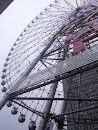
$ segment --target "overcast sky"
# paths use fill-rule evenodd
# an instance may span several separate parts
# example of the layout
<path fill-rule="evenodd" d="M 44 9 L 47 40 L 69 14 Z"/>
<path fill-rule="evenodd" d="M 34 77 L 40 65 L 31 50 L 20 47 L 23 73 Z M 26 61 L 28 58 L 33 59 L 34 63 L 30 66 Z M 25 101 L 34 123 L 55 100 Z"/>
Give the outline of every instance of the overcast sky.
<path fill-rule="evenodd" d="M 34 17 L 42 11 L 46 6 L 50 4 L 53 0 L 14 0 L 10 6 L 0 15 L 0 78 L 2 74 L 2 72 L 3 66 L 8 53 L 11 47 L 16 40 L 17 38 L 24 29 L 31 21 Z M 11 109 L 5 106 L 0 112 L 0 130 L 27 130 L 28 128 L 28 123 L 29 118 L 25 123 L 22 124 L 18 123 L 18 115 L 16 116 L 14 116 L 10 114 Z M 2 99 L 3 95 L 1 91 L 0 92 L 0 100 Z M 1 84 L 0 87 L 2 88 Z M 1 83 L 1 78 L 0 80 Z"/>

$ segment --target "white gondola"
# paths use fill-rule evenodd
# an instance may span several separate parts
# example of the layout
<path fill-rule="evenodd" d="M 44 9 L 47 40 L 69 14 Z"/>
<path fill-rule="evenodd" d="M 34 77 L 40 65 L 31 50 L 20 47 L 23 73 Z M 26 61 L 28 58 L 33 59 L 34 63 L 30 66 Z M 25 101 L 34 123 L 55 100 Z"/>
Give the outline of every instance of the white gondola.
<path fill-rule="evenodd" d="M 12 106 L 12 102 L 10 101 L 9 101 L 6 103 L 7 107 L 11 107 Z"/>
<path fill-rule="evenodd" d="M 25 122 L 25 115 L 23 114 L 21 114 L 18 119 L 19 122 L 21 123 Z"/>
<path fill-rule="evenodd" d="M 2 92 L 6 92 L 7 90 L 6 86 L 5 88 L 4 86 L 2 89 Z"/>
<path fill-rule="evenodd" d="M 16 115 L 18 112 L 18 108 L 14 107 L 13 108 L 11 111 L 11 114 Z"/>
<path fill-rule="evenodd" d="M 29 130 L 35 130 L 36 128 L 36 123 L 33 121 L 31 121 L 28 126 Z"/>

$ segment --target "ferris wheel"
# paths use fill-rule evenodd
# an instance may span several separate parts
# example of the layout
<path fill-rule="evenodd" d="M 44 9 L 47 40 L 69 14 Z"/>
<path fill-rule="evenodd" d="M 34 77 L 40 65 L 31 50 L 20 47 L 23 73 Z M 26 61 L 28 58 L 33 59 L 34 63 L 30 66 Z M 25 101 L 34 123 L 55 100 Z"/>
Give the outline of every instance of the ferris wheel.
<path fill-rule="evenodd" d="M 48 6 L 33 19 L 23 31 L 17 39 L 13 45 L 7 57 L 4 65 L 1 84 L 3 85 L 2 92 L 5 92 L 5 95 L 0 103 L 0 110 L 5 104 L 9 107 L 12 107 L 11 114 L 16 115 L 19 111 L 20 113 L 18 120 L 21 123 L 25 122 L 27 115 L 29 118 L 30 122 L 28 125 L 29 130 L 64 130 L 62 129 L 73 130 L 80 129 L 82 130 L 88 126 L 88 129 L 92 129 L 98 126 L 98 117 L 96 114 L 98 111 L 98 107 L 94 104 L 97 104 L 98 98 L 96 98 L 98 93 L 98 66 L 98 37 L 98 0 L 56 0 Z M 89 116 L 87 121 L 86 117 L 87 113 Z M 93 123 L 90 122 L 93 121 Z"/>

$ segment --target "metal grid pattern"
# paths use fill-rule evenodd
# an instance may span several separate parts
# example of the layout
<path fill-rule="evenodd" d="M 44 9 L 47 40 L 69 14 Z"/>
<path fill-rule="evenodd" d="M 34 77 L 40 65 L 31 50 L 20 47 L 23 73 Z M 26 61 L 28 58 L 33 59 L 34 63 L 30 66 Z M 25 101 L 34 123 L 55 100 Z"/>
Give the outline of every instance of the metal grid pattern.
<path fill-rule="evenodd" d="M 40 83 L 45 82 L 49 80 L 53 79 L 57 76 L 61 75 L 65 73 L 67 73 L 71 71 L 79 68 L 94 62 L 98 60 L 98 52 L 90 54 L 92 53 L 89 51 L 86 52 L 86 51 L 82 53 L 75 56 L 71 57 L 68 59 L 64 61 L 62 61 L 56 65 L 50 68 L 48 68 L 39 72 L 35 73 L 34 75 L 30 75 L 30 76 L 24 78 L 22 84 L 18 87 L 16 87 L 16 86 L 12 88 L 10 92 L 13 93 L 20 90 L 28 88 L 31 86 L 32 89 L 32 86 L 37 86 L 37 84 L 39 85 Z M 85 85 L 85 80 L 83 81 L 84 83 Z M 93 81 L 93 80 L 94 79 L 90 80 Z"/>

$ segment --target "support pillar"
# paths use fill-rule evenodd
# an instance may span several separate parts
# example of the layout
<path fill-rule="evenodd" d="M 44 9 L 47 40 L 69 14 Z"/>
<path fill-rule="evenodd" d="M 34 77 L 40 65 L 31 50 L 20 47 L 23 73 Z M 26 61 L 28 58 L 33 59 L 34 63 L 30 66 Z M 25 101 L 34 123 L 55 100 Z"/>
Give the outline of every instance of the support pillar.
<path fill-rule="evenodd" d="M 45 130 L 48 120 L 49 115 L 53 101 L 54 100 L 51 100 L 47 101 L 47 102 L 43 111 L 44 114 L 44 118 L 41 119 L 40 124 L 38 130 Z M 55 94 L 58 82 L 56 82 L 52 84 L 50 92 L 49 98 L 53 98 Z"/>
<path fill-rule="evenodd" d="M 0 102 L 0 111 L 2 108 L 6 103 L 9 99 L 9 95 L 7 94 L 5 94 L 3 98 Z"/>
<path fill-rule="evenodd" d="M 63 88 L 64 98 L 67 98 L 68 90 L 68 84 L 66 79 L 63 79 L 62 82 Z M 61 113 L 60 111 L 61 114 L 66 112 L 67 104 L 68 101 L 64 101 L 61 109 Z M 64 121 L 64 117 L 62 117 L 61 122 L 62 123 L 58 123 L 58 130 L 62 130 L 63 128 Z M 62 58 L 65 58 L 67 56 L 68 48 L 67 46 L 64 50 L 63 55 L 62 53 Z M 62 65 L 63 67 L 63 64 Z"/>
<path fill-rule="evenodd" d="M 36 65 L 43 57 L 45 53 L 49 48 L 54 41 L 55 41 L 56 37 L 56 35 L 57 35 L 64 29 L 65 25 L 61 25 L 63 26 L 58 30 L 60 31 L 57 31 L 50 41 L 40 54 L 38 56 L 31 64 L 29 67 L 20 78 L 12 88 L 13 89 L 14 87 L 17 93 L 17 89 L 22 82 L 24 77 L 28 76 L 31 71 Z M 0 111 L 2 108 L 6 103 L 9 99 L 8 100 L 8 96 L 10 98 L 9 96 L 11 95 L 11 89 L 10 92 L 8 92 L 7 96 L 4 96 L 4 97 L 0 103 Z"/>

